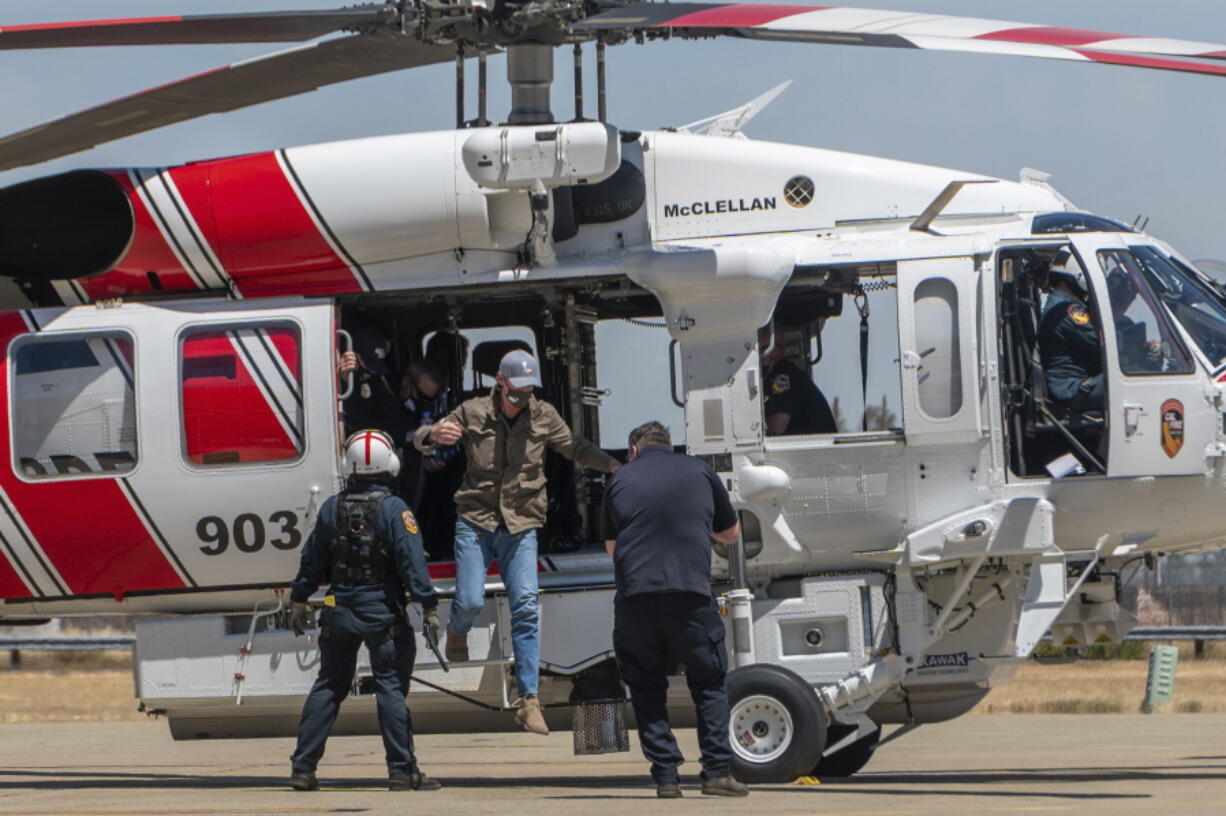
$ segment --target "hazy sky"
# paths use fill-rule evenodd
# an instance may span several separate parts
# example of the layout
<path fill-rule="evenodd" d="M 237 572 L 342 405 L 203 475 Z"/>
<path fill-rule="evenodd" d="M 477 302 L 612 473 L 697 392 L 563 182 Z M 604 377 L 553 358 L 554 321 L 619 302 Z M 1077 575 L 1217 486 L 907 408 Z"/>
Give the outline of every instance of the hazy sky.
<path fill-rule="evenodd" d="M 1226 155 L 1222 137 L 1226 111 L 1226 78 L 1020 58 L 725 39 L 623 46 L 609 50 L 610 117 L 629 130 L 683 124 L 736 106 L 787 78 L 795 84 L 746 129 L 753 138 L 832 148 L 945 166 L 1014 179 L 1022 166 L 1045 170 L 1061 192 L 1085 209 L 1132 222 L 1139 213 L 1151 217 L 1149 229 L 1193 258 L 1226 258 L 1226 232 L 1221 225 L 1221 188 L 1226 179 Z M 450 128 L 454 120 L 452 67 L 444 65 L 348 83 L 300 97 L 158 130 L 51 163 L 0 175 L 0 185 L 79 166 L 157 165 L 289 145 L 407 131 Z M 13 132 L 66 113 L 205 69 L 280 49 L 277 45 L 53 50 L 41 52 L 0 51 L 0 133 Z M 872 0 L 864 5 L 1198 40 L 1226 41 L 1226 5 L 1216 0 Z M 345 3 L 302 0 L 8 0 L 0 5 L 0 25 L 53 20 L 339 6 Z M 559 52 L 553 109 L 562 119 L 571 116 L 570 52 Z M 500 59 L 491 65 L 490 109 L 497 117 L 509 108 Z M 589 49 L 588 110 L 594 109 L 594 60 Z"/>

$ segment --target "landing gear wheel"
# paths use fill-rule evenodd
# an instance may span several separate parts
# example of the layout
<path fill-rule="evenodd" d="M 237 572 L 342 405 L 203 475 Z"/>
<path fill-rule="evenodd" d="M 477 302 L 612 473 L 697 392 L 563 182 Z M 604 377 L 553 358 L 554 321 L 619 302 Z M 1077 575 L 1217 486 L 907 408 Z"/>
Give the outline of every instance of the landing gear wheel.
<path fill-rule="evenodd" d="M 732 751 L 732 775 L 741 782 L 754 783 L 790 782 L 808 773 L 818 762 L 826 742 L 826 716 L 818 697 L 810 685 L 793 672 L 777 666 L 758 664 L 736 669 L 728 675 L 729 700 L 731 708 L 730 726 Z"/>
<path fill-rule="evenodd" d="M 873 732 L 832 754 L 824 756 L 823 755 L 810 774 L 820 779 L 852 776 L 859 771 L 868 763 L 880 741 L 881 731 L 878 727 Z"/>

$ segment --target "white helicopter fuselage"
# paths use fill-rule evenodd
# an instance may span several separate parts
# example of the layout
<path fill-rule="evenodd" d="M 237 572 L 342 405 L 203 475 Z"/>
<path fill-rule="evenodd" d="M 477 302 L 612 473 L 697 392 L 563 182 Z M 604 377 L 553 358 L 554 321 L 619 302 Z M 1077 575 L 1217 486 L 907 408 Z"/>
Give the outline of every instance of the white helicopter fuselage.
<path fill-rule="evenodd" d="M 1035 438 L 1058 438 L 1059 428 L 1011 426 L 1002 296 L 1025 252 L 1072 248 L 1105 310 L 1106 272 L 1091 260 L 1142 245 L 1171 256 L 1170 247 L 1142 233 L 1035 230 L 1036 217 L 1074 208 L 1034 175 L 1021 182 L 820 149 L 672 132 L 624 134 L 598 123 L 449 131 L 325 144 L 126 176 L 136 227 L 108 273 L 53 285 L 67 306 L 11 313 L 3 333 L 9 361 L 27 344 L 82 338 L 96 346 L 95 367 L 110 396 L 77 388 L 91 422 L 22 423 L 40 396 L 64 387 L 58 369 L 30 372 L 8 365 L 10 467 L 0 480 L 6 512 L 0 530 L 25 594 L 6 593 L 3 616 L 246 611 L 277 598 L 297 567 L 297 551 L 321 499 L 339 488 L 334 325 L 343 306 L 435 315 L 487 300 L 533 298 L 573 319 L 574 299 L 651 295 L 678 349 L 687 449 L 716 467 L 746 521 L 743 568 L 733 552 L 716 557 L 712 575 L 750 593 L 729 599 L 735 661 L 782 664 L 818 687 L 835 718 L 865 734 L 873 722 L 938 720 L 967 710 L 1050 630 L 1067 646 L 1119 641 L 1131 626 L 1112 581 L 1123 564 L 1144 554 L 1215 548 L 1226 538 L 1214 512 L 1226 485 L 1220 371 L 1182 324 L 1163 319 L 1194 365 L 1157 376 L 1125 375 L 1113 321 L 1101 321 L 1106 402 L 1097 423 L 1103 472 L 1053 478 L 1019 452 Z M 817 435 L 769 436 L 761 403 L 769 388 L 755 336 L 785 298 L 823 292 L 852 300 L 858 286 L 894 299 L 896 319 L 873 335 L 899 345 L 884 358 L 898 377 L 899 421 Z M 199 447 L 184 412 L 221 409 L 228 390 L 185 392 L 185 364 L 217 354 L 192 340 L 219 342 L 290 439 L 287 456 L 248 464 Z M 608 633 L 592 634 L 593 620 L 608 620 L 610 561 L 598 552 L 543 558 L 545 609 L 586 610 L 546 623 L 543 661 L 562 678 L 608 657 Z M 190 661 L 215 661 L 241 633 L 199 620 L 143 623 L 141 698 L 152 707 L 180 709 L 183 722 L 234 716 L 232 671 L 167 680 L 176 632 L 193 631 Z M 281 666 L 276 654 L 307 649 L 282 631 L 257 638 L 247 692 L 291 711 L 310 678 L 310 662 Z M 102 283 L 136 275 L 159 239 L 175 265 L 159 286 L 221 297 L 110 302 Z M 490 665 L 462 668 L 465 693 L 500 697 L 500 600 L 492 594 L 487 615 Z M 791 322 L 802 361 L 829 313 Z M 282 195 L 297 219 L 261 220 L 261 198 Z M 571 422 L 591 436 L 591 404 L 570 393 Z M 446 728 L 450 697 L 425 705 L 424 727 Z M 824 350 L 856 368 L 865 352 L 849 347 Z M 580 364 L 561 349 L 553 364 L 574 376 Z M 116 471 L 102 461 L 117 448 L 131 454 Z M 580 319 L 566 326 L 568 342 L 581 340 Z M 127 354 L 104 354 L 116 340 L 132 344 Z M 61 417 L 82 407 L 70 399 L 56 404 Z M 427 663 L 423 677 L 447 679 Z"/>

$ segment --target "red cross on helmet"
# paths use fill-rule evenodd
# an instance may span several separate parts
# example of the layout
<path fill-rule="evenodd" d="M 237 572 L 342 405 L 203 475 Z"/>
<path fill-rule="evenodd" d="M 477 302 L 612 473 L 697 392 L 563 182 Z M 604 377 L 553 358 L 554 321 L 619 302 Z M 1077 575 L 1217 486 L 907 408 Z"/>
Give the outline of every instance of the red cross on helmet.
<path fill-rule="evenodd" d="M 346 440 L 343 451 L 343 471 L 346 476 L 363 476 L 386 475 L 394 477 L 400 472 L 400 462 L 389 435 L 379 430 L 368 429 L 355 432 Z"/>

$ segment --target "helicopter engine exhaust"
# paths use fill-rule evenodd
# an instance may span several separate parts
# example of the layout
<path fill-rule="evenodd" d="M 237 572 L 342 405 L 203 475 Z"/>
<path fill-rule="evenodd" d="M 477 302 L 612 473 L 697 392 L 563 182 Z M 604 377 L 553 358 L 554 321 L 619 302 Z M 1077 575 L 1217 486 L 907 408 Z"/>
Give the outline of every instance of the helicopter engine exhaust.
<path fill-rule="evenodd" d="M 0 190 L 0 275 L 28 280 L 45 281 L 84 278 L 108 271 L 121 259 L 132 239 L 134 227 L 133 211 L 126 192 L 115 178 L 103 171 L 81 170 L 25 182 Z"/>

